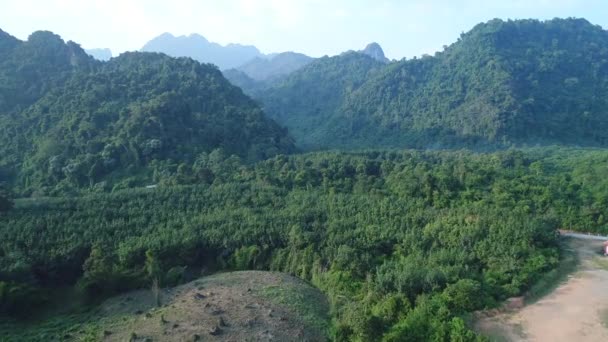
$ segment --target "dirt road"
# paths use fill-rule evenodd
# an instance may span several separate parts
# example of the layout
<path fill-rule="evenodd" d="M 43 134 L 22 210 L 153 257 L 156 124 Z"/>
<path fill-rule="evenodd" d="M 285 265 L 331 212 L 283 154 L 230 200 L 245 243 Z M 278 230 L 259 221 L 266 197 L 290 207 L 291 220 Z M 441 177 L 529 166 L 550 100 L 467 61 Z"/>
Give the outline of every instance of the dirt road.
<path fill-rule="evenodd" d="M 572 238 L 568 245 L 577 252 L 580 262 L 577 271 L 569 276 L 567 280 L 554 291 L 540 300 L 514 313 L 503 313 L 492 316 L 480 318 L 476 323 L 476 330 L 496 341 L 549 341 L 553 342 L 566 341 L 608 341 L 608 260 L 601 255 L 602 245 L 602 240 Z"/>

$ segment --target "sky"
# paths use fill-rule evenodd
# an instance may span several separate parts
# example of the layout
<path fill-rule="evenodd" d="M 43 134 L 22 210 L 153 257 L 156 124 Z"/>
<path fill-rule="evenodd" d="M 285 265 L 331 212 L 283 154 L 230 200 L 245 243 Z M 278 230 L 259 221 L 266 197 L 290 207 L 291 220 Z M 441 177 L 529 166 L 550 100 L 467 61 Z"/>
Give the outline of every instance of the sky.
<path fill-rule="evenodd" d="M 301 52 L 315 57 L 338 54 L 349 49 L 359 50 L 372 41 L 380 43 L 388 58 L 395 59 L 431 54 L 456 41 L 460 34 L 469 30 L 478 23 L 495 18 L 510 19 L 532 18 L 549 19 L 556 17 L 581 17 L 608 29 L 608 0 L 385 0 L 128 0 L 0 0 L 0 28 L 23 41 L 35 30 L 48 30 L 57 33 L 65 40 L 75 41 L 85 48 L 110 48 L 115 56 L 124 51 L 138 50 L 148 41 L 162 33 L 169 32 L 175 35 L 200 34 L 210 40 L 221 44 L 236 43 L 254 45 L 265 53 L 289 51 Z"/>

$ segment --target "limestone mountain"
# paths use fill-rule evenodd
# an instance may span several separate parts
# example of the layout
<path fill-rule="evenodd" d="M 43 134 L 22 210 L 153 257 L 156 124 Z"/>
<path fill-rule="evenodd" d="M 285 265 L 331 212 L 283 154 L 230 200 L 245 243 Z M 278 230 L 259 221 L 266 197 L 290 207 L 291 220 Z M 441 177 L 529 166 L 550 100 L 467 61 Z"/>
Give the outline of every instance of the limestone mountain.
<path fill-rule="evenodd" d="M 174 36 L 169 33 L 164 33 L 159 36 L 146 43 L 140 51 L 147 52 L 161 52 L 173 57 L 190 57 L 202 63 L 209 63 L 217 65 L 222 70 L 240 66 L 256 57 L 262 57 L 263 55 L 256 47 L 247 45 L 234 44 L 230 44 L 223 46 L 217 43 L 211 42 L 204 37 L 198 34 L 193 34 L 186 36 Z"/>
<path fill-rule="evenodd" d="M 107 62 L 96 61 L 74 43 L 64 43 L 60 37 L 49 32 L 36 32 L 25 43 L 6 35 L 0 36 L 0 79 L 5 80 L 0 88 L 0 175 L 4 175 L 20 193 L 28 194 L 33 191 L 42 194 L 81 188 L 104 181 L 111 184 L 131 177 L 131 184 L 153 181 L 153 170 L 164 169 L 174 163 L 190 165 L 202 154 L 219 149 L 228 155 L 235 154 L 246 160 L 256 160 L 293 150 L 293 144 L 285 129 L 266 117 L 258 105 L 238 88 L 230 84 L 216 67 L 186 58 L 173 58 L 162 54 L 137 52 L 125 53 Z"/>
<path fill-rule="evenodd" d="M 391 61 L 389 59 L 385 57 L 384 52 L 380 45 L 378 43 L 374 42 L 369 44 L 360 52 L 367 55 L 373 58 L 378 61 L 385 63 L 387 63 Z"/>
<path fill-rule="evenodd" d="M 76 43 L 70 42 L 65 43 L 59 36 L 47 31 L 32 32 L 27 41 L 21 41 L 5 32 L 0 30 L 0 118 L 5 114 L 17 112 L 36 101 L 47 92 L 61 84 L 75 72 L 89 70 L 96 64 L 92 57 L 88 56 Z"/>
<path fill-rule="evenodd" d="M 96 59 L 102 61 L 106 61 L 112 58 L 112 52 L 110 49 L 106 48 L 96 48 L 94 49 L 85 49 L 86 53 L 90 55 Z"/>
<path fill-rule="evenodd" d="M 300 53 L 290 52 L 284 52 L 265 58 L 261 57 L 257 57 L 246 63 L 238 67 L 237 69 L 243 72 L 253 79 L 255 80 L 262 81 L 270 80 L 285 76 L 301 68 L 314 60 L 314 58 L 308 56 Z"/>
<path fill-rule="evenodd" d="M 362 86 L 367 80 L 379 72 L 386 65 L 367 55 L 351 51 L 337 56 L 319 58 L 289 75 L 284 79 L 270 85 L 266 88 L 259 89 L 251 93 L 263 103 L 266 110 L 269 115 L 289 128 L 290 132 L 301 146 L 307 148 L 316 148 L 335 145 L 337 141 L 331 132 L 332 120 L 337 117 L 344 100 L 348 94 Z"/>
<path fill-rule="evenodd" d="M 385 64 L 360 53 L 375 63 L 351 63 L 355 58 L 348 54 L 332 58 L 319 59 L 290 75 L 286 81 L 274 85 L 257 96 L 272 117 L 287 126 L 302 146 L 313 148 L 358 147 L 366 148 L 383 146 L 408 147 L 447 147 L 474 146 L 483 148 L 530 144 L 554 144 L 600 146 L 608 146 L 608 32 L 582 19 L 526 20 L 507 21 L 494 20 L 476 26 L 443 51 L 431 56 Z M 380 56 L 372 45 L 367 51 L 376 57 Z"/>

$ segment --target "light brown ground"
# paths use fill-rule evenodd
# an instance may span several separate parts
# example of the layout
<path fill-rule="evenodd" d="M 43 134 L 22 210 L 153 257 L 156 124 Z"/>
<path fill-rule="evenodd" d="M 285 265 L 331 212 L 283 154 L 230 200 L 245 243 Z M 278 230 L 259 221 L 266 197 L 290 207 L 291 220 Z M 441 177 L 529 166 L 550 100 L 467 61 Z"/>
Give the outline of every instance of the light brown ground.
<path fill-rule="evenodd" d="M 220 274 L 202 278 L 198 280 L 163 292 L 162 300 L 164 305 L 156 309 L 151 290 L 136 291 L 114 298 L 103 304 L 102 309 L 107 315 L 118 316 L 125 314 L 131 316 L 127 320 L 109 325 L 100 334 L 99 339 L 105 341 L 264 341 L 325 341 L 328 305 L 324 296 L 317 290 L 300 280 L 281 273 L 248 271 Z"/>
<path fill-rule="evenodd" d="M 595 241 L 573 240 L 569 243 L 571 247 L 576 250 L 580 260 L 578 270 L 553 292 L 535 303 L 527 306 L 515 313 L 502 313 L 481 318 L 476 323 L 476 330 L 496 341 L 546 341 L 550 342 L 571 341 L 581 342 L 588 341 L 608 341 L 608 330 L 605 326 L 608 322 L 608 259 L 600 255 L 602 242 Z"/>

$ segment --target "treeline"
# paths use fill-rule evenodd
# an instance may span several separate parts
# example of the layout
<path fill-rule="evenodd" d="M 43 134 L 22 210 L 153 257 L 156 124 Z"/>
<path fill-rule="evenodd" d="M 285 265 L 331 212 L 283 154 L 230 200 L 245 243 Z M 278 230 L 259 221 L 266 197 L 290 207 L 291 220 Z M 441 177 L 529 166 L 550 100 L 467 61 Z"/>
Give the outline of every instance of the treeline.
<path fill-rule="evenodd" d="M 42 301 L 54 287 L 74 284 L 93 300 L 123 290 L 148 286 L 153 278 L 160 278 L 165 287 L 189 279 L 196 270 L 270 269 L 287 272 L 312 282 L 328 295 L 334 307 L 334 339 L 339 340 L 453 340 L 470 341 L 478 338 L 467 328 L 462 316 L 471 311 L 497 305 L 501 300 L 523 293 L 544 272 L 556 266 L 560 257 L 556 228 L 565 227 L 606 233 L 607 185 L 602 169 L 608 160 L 606 151 L 545 149 L 478 154 L 467 152 L 414 152 L 319 153 L 295 156 L 280 156 L 249 166 L 219 151 L 201 155 L 193 165 L 159 165 L 155 171 L 160 185 L 155 189 L 128 189 L 70 198 L 20 199 L 13 210 L 0 217 L 0 309 L 15 316 L 29 303 Z"/>

